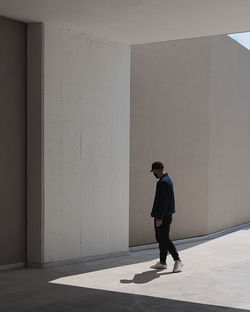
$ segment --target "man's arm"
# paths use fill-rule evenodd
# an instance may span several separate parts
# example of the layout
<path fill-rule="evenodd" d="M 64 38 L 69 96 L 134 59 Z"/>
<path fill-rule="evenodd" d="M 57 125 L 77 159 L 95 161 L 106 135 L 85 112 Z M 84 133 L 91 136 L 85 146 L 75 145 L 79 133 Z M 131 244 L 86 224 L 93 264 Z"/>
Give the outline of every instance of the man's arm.
<path fill-rule="evenodd" d="M 171 197 L 171 191 L 170 186 L 168 183 L 164 182 L 159 184 L 159 196 L 158 207 L 157 220 L 162 220 L 165 215 L 167 215 L 170 201 Z M 158 224 L 160 223 L 159 221 Z"/>

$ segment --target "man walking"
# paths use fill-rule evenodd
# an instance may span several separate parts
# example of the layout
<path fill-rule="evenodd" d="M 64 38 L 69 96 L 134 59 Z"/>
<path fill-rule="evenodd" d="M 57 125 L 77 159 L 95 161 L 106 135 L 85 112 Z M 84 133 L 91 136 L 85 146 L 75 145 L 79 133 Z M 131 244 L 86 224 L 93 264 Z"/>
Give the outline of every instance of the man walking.
<path fill-rule="evenodd" d="M 164 165 L 160 162 L 153 162 L 151 171 L 157 179 L 159 179 L 156 186 L 156 190 L 154 202 L 152 211 L 151 215 L 154 219 L 154 223 L 155 233 L 156 239 L 159 244 L 160 256 L 160 261 L 150 268 L 159 269 L 167 269 L 166 259 L 169 251 L 175 262 L 174 265 L 173 272 L 180 272 L 183 265 L 179 257 L 179 255 L 174 245 L 169 236 L 170 232 L 170 227 L 172 220 L 172 214 L 175 213 L 175 204 L 173 184 L 169 176 L 164 170 Z"/>

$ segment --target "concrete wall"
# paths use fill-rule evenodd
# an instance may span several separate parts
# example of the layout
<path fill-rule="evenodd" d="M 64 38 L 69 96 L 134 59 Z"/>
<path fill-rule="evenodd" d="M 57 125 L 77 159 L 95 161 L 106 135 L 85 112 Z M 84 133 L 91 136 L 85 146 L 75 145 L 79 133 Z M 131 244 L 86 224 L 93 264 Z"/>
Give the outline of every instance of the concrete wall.
<path fill-rule="evenodd" d="M 26 259 L 26 183 L 27 179 L 26 174 L 26 24 L 5 18 L 0 16 L 0 149 L 0 234 L 0 269 L 25 265 Z"/>
<path fill-rule="evenodd" d="M 210 136 L 208 182 L 209 187 L 208 192 L 208 229 L 209 233 L 217 230 L 246 222 L 250 220 L 250 194 L 249 190 L 250 182 L 250 139 L 249 141 L 250 127 L 250 52 L 246 49 L 228 37 L 216 37 L 210 40 L 210 45 L 211 49 L 210 58 Z"/>
<path fill-rule="evenodd" d="M 163 160 L 175 186 L 177 212 L 172 227 L 172 238 L 181 238 L 201 235 L 242 223 L 250 221 L 248 182 L 250 175 L 250 145 L 247 139 L 250 128 L 249 86 L 250 80 L 249 72 L 250 66 L 249 52 L 226 36 L 182 40 L 155 44 L 139 45 L 131 47 L 131 127 L 130 180 L 130 244 L 135 245 L 155 242 L 150 214 L 154 193 L 156 180 L 148 173 L 151 163 L 156 160 Z"/>
<path fill-rule="evenodd" d="M 44 185 L 43 174 L 44 168 L 43 145 L 44 122 L 43 121 L 44 102 L 43 89 L 44 91 L 43 81 L 44 77 L 43 72 L 44 61 L 43 44 L 44 33 L 43 32 L 43 25 L 40 23 L 29 23 L 27 26 L 27 97 L 27 181 L 28 179 L 27 188 L 27 262 L 29 266 L 40 265 L 43 261 L 44 237 L 43 229 L 44 225 Z"/>
<path fill-rule="evenodd" d="M 129 46 L 98 39 L 79 33 L 45 24 L 44 41 L 44 185 L 44 263 L 123 251 L 128 250 L 129 178 L 129 137 L 130 97 L 130 50 Z"/>

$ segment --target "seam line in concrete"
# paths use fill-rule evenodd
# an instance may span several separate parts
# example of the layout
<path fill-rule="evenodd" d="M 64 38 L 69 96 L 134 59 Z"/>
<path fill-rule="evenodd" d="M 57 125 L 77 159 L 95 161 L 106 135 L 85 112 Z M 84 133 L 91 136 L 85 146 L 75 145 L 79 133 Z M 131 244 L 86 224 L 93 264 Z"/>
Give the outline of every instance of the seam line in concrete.
<path fill-rule="evenodd" d="M 250 227 L 250 223 L 245 223 L 240 225 L 236 226 L 223 230 L 206 235 L 202 236 L 188 238 L 184 239 L 176 240 L 172 241 L 178 246 L 179 245 L 192 243 L 202 241 L 206 241 L 214 239 L 240 230 L 243 229 Z M 130 252 L 134 252 L 139 251 L 153 249 L 158 248 L 158 243 L 152 243 L 154 244 L 150 244 L 135 246 L 133 246 L 129 248 Z"/>
<path fill-rule="evenodd" d="M 0 271 L 5 270 L 13 269 L 23 267 L 27 264 L 24 262 L 18 262 L 20 263 L 16 263 L 5 265 L 0 265 Z"/>

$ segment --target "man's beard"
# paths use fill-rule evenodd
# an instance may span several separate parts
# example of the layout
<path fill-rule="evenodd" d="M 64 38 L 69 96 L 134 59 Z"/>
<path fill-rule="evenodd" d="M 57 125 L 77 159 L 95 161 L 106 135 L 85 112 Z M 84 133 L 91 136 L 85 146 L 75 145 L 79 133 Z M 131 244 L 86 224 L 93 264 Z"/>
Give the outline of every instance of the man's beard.
<path fill-rule="evenodd" d="M 159 178 L 156 173 L 153 173 L 156 179 L 160 179 Z"/>

